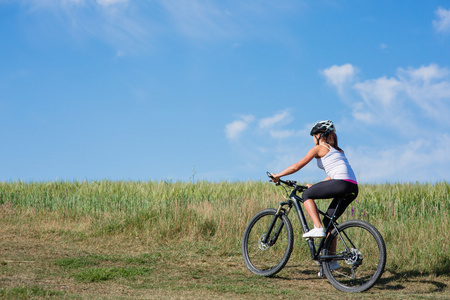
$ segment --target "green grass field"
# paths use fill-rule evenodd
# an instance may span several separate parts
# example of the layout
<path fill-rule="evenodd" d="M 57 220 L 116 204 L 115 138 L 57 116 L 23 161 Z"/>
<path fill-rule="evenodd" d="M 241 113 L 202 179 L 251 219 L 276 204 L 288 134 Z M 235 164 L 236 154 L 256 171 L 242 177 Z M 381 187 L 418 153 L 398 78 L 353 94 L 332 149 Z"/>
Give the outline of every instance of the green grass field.
<path fill-rule="evenodd" d="M 242 234 L 248 222 L 255 213 L 264 208 L 277 207 L 282 198 L 281 189 L 264 182 L 211 183 L 207 182 L 98 182 L 52 182 L 34 183 L 12 182 L 0 183 L 0 297 L 9 298 L 114 298 L 188 299 L 207 298 L 257 299 L 264 295 L 279 298 L 303 297 L 307 298 L 328 297 L 336 294 L 348 298 L 372 298 L 380 293 L 385 298 L 397 299 L 414 298 L 450 298 L 450 232 L 450 183 L 361 185 L 359 197 L 340 219 L 363 219 L 375 225 L 384 237 L 388 253 L 386 271 L 379 283 L 368 292 L 357 295 L 347 295 L 337 291 L 324 279 L 317 277 L 317 267 L 309 258 L 309 250 L 301 239 L 299 223 L 294 214 L 290 215 L 295 231 L 294 252 L 286 268 L 274 278 L 261 278 L 251 274 L 243 264 L 240 251 Z M 319 208 L 325 210 L 329 200 L 318 201 Z"/>

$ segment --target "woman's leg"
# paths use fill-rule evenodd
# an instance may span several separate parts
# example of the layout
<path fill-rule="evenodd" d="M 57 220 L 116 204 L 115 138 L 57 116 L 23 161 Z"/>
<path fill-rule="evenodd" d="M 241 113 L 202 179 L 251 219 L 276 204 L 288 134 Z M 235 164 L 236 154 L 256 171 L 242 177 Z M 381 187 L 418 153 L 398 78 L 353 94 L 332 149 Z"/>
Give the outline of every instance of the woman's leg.
<path fill-rule="evenodd" d="M 304 202 L 304 206 L 307 212 L 310 216 L 311 217 L 315 227 L 319 228 L 322 227 L 322 224 L 320 220 L 319 215 L 316 204 L 315 203 L 313 199 L 309 199 L 305 201 Z"/>
<path fill-rule="evenodd" d="M 337 219 L 344 213 L 346 209 L 351 203 L 351 202 L 355 200 L 358 194 L 358 186 L 355 184 L 343 181 L 343 185 L 346 185 L 346 191 L 347 197 L 345 198 L 337 197 L 333 199 L 328 208 L 326 214 L 330 217 L 334 215 Z M 324 216 L 323 221 L 324 227 L 327 228 L 331 220 Z M 332 227 L 328 229 L 330 231 L 334 228 Z M 337 207 L 338 205 L 339 203 L 339 207 Z"/>
<path fill-rule="evenodd" d="M 334 238 L 332 242 L 329 249 L 329 254 L 333 255 L 336 254 L 337 242 L 337 238 Z M 329 234 L 328 232 L 327 237 Z"/>
<path fill-rule="evenodd" d="M 310 216 L 313 222 L 315 227 L 319 228 L 322 227 L 322 223 L 321 223 L 317 207 L 313 199 L 325 199 L 334 197 L 336 194 L 332 187 L 336 185 L 337 182 L 334 180 L 327 181 L 323 181 L 315 184 L 303 192 L 303 199 L 307 199 L 303 203 L 305 208 L 307 212 Z"/>
<path fill-rule="evenodd" d="M 358 194 L 358 186 L 354 184 L 350 183 L 348 190 L 348 193 L 354 194 L 343 199 L 341 199 L 341 202 L 336 212 L 337 203 L 338 205 L 340 198 L 334 198 L 330 204 L 327 210 L 327 215 L 331 217 L 331 216 L 335 215 L 336 219 L 340 217 L 344 213 L 346 209 L 351 203 L 351 202 L 355 200 Z M 330 254 L 335 254 L 336 252 L 337 238 L 335 238 L 330 246 Z M 331 221 L 328 217 L 324 217 L 323 223 L 326 229 Z M 326 235 L 329 235 L 333 227 L 331 227 Z"/>
<path fill-rule="evenodd" d="M 340 180 L 330 180 L 326 181 L 323 181 L 316 184 L 304 191 L 303 195 L 303 199 L 308 199 L 303 202 L 306 210 L 310 216 L 313 222 L 315 227 L 319 228 L 322 227 L 318 212 L 317 207 L 313 199 L 323 199 L 334 198 L 339 195 L 345 195 L 350 192 L 354 192 L 354 197 L 348 197 L 343 205 L 341 204 L 337 213 L 337 216 L 340 216 L 345 209 L 356 197 L 358 192 L 357 185 L 346 181 Z M 334 199 L 331 204 L 327 212 L 328 214 L 332 212 L 336 209 L 337 199 Z M 326 229 L 329 222 L 329 218 L 324 218 L 324 225 Z"/>

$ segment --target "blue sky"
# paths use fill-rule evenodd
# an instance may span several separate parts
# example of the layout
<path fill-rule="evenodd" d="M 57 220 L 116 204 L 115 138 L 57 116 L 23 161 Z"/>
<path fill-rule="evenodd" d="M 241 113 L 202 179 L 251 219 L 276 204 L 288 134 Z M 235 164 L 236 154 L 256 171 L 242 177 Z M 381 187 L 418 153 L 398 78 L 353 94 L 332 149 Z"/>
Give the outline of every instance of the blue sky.
<path fill-rule="evenodd" d="M 308 131 L 316 121 L 329 119 L 335 122 L 340 145 L 345 151 L 361 183 L 450 181 L 450 5 L 448 1 L 268 1 L 82 0 L 0 0 L 0 181 L 108 180 L 206 180 L 211 181 L 266 180 L 265 171 L 278 172 L 302 158 L 313 144 Z M 311 182 L 323 179 L 325 175 L 313 162 L 291 178 Z"/>

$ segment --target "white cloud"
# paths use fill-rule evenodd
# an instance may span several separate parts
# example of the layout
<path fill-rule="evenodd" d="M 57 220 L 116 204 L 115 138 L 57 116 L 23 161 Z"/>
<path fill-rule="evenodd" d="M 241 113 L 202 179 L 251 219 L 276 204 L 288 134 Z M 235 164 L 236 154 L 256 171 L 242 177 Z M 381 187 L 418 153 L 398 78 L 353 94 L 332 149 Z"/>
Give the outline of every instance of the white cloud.
<path fill-rule="evenodd" d="M 233 39 L 232 45 L 236 45 L 234 39 L 241 38 L 245 35 L 266 39 L 269 37 L 281 40 L 285 39 L 290 34 L 280 27 L 290 14 L 295 11 L 304 7 L 301 3 L 292 4 L 281 1 L 231 1 L 227 2 L 221 1 L 189 0 L 191 1 L 166 0 L 157 1 L 163 6 L 176 30 L 192 40 L 204 40 Z"/>
<path fill-rule="evenodd" d="M 104 6 L 108 6 L 112 5 L 125 3 L 129 1 L 130 0 L 97 0 L 96 2 L 101 5 Z M 79 0 L 74 0 L 77 1 L 81 1 Z"/>
<path fill-rule="evenodd" d="M 26 7 L 29 14 L 26 19 L 28 23 L 35 22 L 28 27 L 30 38 L 35 39 L 40 43 L 46 39 L 50 41 L 59 40 L 83 41 L 98 40 L 110 45 L 115 48 L 113 52 L 119 52 L 123 55 L 153 51 L 155 46 L 168 39 L 181 36 L 192 41 L 208 42 L 225 41 L 233 48 L 239 47 L 246 36 L 262 39 L 272 38 L 282 42 L 291 43 L 290 33 L 281 25 L 293 11 L 300 9 L 302 5 L 283 5 L 279 3 L 260 2 L 256 1 L 249 2 L 230 2 L 198 0 L 185 1 L 169 0 L 141 1 L 119 0 L 17 0 Z M 65 37 L 55 38 L 54 34 L 60 34 Z"/>
<path fill-rule="evenodd" d="M 326 77 L 328 83 L 336 87 L 339 93 L 342 94 L 344 89 L 346 85 L 352 82 L 356 73 L 357 73 L 357 69 L 353 65 L 349 64 L 345 64 L 341 66 L 334 65 L 329 68 L 320 72 Z"/>
<path fill-rule="evenodd" d="M 450 33 L 450 9 L 447 9 L 440 7 L 435 11 L 436 17 L 437 15 L 437 20 L 433 20 L 433 25 L 437 32 L 444 33 Z"/>
<path fill-rule="evenodd" d="M 391 78 L 381 77 L 382 78 L 367 81 L 355 84 L 354 87 L 361 95 L 365 101 L 370 106 L 374 109 L 379 107 L 380 106 L 388 108 L 392 105 L 399 91 L 400 85 L 399 81 L 395 78 Z M 372 99 L 376 102 L 375 107 L 370 103 Z"/>
<path fill-rule="evenodd" d="M 248 127 L 249 123 L 250 123 L 254 120 L 254 116 L 252 115 L 246 115 L 248 116 L 243 116 L 242 115 L 241 120 L 237 120 L 230 123 L 226 125 L 225 129 L 225 133 L 226 137 L 230 140 L 237 140 L 241 135 Z"/>
<path fill-rule="evenodd" d="M 283 129 L 279 127 L 289 124 L 292 120 L 292 118 L 289 110 L 285 110 L 268 117 L 261 119 L 257 121 L 258 126 L 252 129 L 252 134 L 256 136 L 268 136 L 275 139 L 285 139 L 293 136 L 298 133 L 293 129 Z M 238 120 L 232 122 L 226 125 L 225 130 L 226 137 L 230 140 L 236 140 L 240 137 L 243 132 L 247 130 L 249 126 L 256 118 L 252 115 L 246 115 L 248 116 L 243 116 Z"/>
<path fill-rule="evenodd" d="M 414 115 L 419 115 L 424 117 L 434 124 L 444 123 L 445 124 L 450 124 L 448 116 L 450 113 L 450 81 L 449 72 L 446 68 L 442 68 L 434 64 L 426 66 L 422 66 L 416 69 L 412 68 L 405 69 L 401 68 L 397 69 L 396 76 L 391 78 L 383 77 L 355 83 L 353 88 L 364 102 L 357 102 L 353 107 L 353 116 L 358 120 L 385 126 L 397 126 L 402 123 L 404 128 L 410 128 L 405 131 L 408 132 L 412 129 L 419 130 L 420 125 L 414 125 Z"/>
<path fill-rule="evenodd" d="M 84 0 L 64 0 L 63 2 L 69 3 L 80 4 L 84 3 L 86 1 Z M 45 2 L 44 0 L 43 2 Z M 48 2 L 50 2 L 49 0 Z"/>
<path fill-rule="evenodd" d="M 237 34 L 239 31 L 234 27 L 233 23 L 232 16 L 228 10 L 222 9 L 210 2 L 206 1 L 192 0 L 194 1 L 183 1 L 166 0 L 160 1 L 161 5 L 167 10 L 172 21 L 175 25 L 177 29 L 185 35 L 191 38 L 211 38 L 224 37 Z"/>
<path fill-rule="evenodd" d="M 344 133 L 348 141 L 358 143 L 359 139 L 347 138 L 350 131 L 352 137 L 365 135 L 363 144 L 342 144 L 360 182 L 382 182 L 394 181 L 403 182 L 428 181 L 433 182 L 450 178 L 450 158 L 447 154 L 450 144 L 450 70 L 435 64 L 416 67 L 398 68 L 393 76 L 384 76 L 362 80 L 355 78 L 356 67 L 349 64 L 341 66 L 336 65 L 322 71 L 330 84 L 336 87 L 339 96 L 353 113 L 342 121 L 337 120 L 339 131 Z M 242 141 L 239 151 L 256 165 L 264 166 L 270 170 L 278 171 L 299 160 L 313 144 L 307 133 L 312 124 L 305 124 L 305 129 L 287 128 L 294 120 L 289 109 L 261 119 L 252 119 L 252 126 L 242 120 L 231 123 L 227 137 L 239 136 L 242 131 L 249 131 L 248 139 Z M 309 164 L 298 176 L 320 181 L 322 173 L 313 164 Z M 293 137 L 297 140 L 291 143 Z"/>
<path fill-rule="evenodd" d="M 420 138 L 414 139 L 404 144 L 374 146 L 370 147 L 366 146 L 362 146 L 355 149 L 351 148 L 347 148 L 347 155 L 360 182 L 376 182 L 383 183 L 388 181 L 407 182 L 414 182 L 416 181 L 429 182 L 448 180 L 449 173 L 450 157 L 446 153 L 450 146 L 450 137 L 447 133 L 439 136 L 439 142 L 437 147 L 435 138 Z"/>
<path fill-rule="evenodd" d="M 116 52 L 122 56 L 130 53 L 151 51 L 155 35 L 155 22 L 145 17 L 136 3 L 128 0 L 21 0 L 28 6 L 27 25 L 28 35 L 38 43 L 44 43 L 48 41 L 68 41 L 76 43 L 94 39 L 113 46 Z M 57 37 L 57 33 L 64 36 Z"/>
<path fill-rule="evenodd" d="M 292 119 L 288 110 L 275 114 L 274 116 L 273 116 L 261 119 L 259 122 L 259 127 L 263 129 L 271 128 L 278 124 L 282 123 L 283 124 L 289 123 Z"/>
<path fill-rule="evenodd" d="M 388 140 L 392 135 L 398 137 L 398 143 L 366 144 L 347 151 L 348 156 L 361 182 L 406 181 L 428 181 L 445 180 L 450 177 L 450 160 L 445 153 L 450 146 L 450 117 L 450 72 L 447 68 L 434 64 L 414 68 L 398 68 L 394 76 L 390 77 L 385 76 L 361 81 L 354 80 L 352 84 L 345 86 L 347 90 L 337 93 L 351 109 L 355 124 L 346 124 L 352 127 L 357 125 L 361 127 L 361 122 L 365 123 L 364 130 L 369 130 L 378 141 Z M 379 128 L 383 128 L 389 132 L 390 137 L 386 137 L 379 133 Z M 338 88 L 342 86 L 338 80 L 331 83 Z"/>
<path fill-rule="evenodd" d="M 406 97 L 410 99 L 420 108 L 422 113 L 434 123 L 450 125 L 450 118 L 447 117 L 450 115 L 450 71 L 446 68 L 442 68 L 434 64 L 427 66 L 423 66 L 417 69 L 410 68 L 406 70 L 402 69 L 398 69 L 398 75 L 401 80 Z"/>
<path fill-rule="evenodd" d="M 301 155 L 306 153 L 307 149 L 313 146 L 313 141 L 309 134 L 310 127 L 306 129 L 296 127 L 298 124 L 292 125 L 293 118 L 289 109 L 263 118 L 256 118 L 252 115 L 247 118 L 241 117 L 225 126 L 225 134 L 232 146 L 244 159 L 246 163 L 250 162 L 255 169 L 277 172 L 301 159 Z M 309 178 L 316 171 L 313 165 L 306 169 L 305 174 L 309 174 Z M 319 176 L 324 175 L 319 171 Z M 316 176 L 317 181 L 321 178 Z"/>
<path fill-rule="evenodd" d="M 409 68 L 406 70 L 399 67 L 398 72 L 399 77 L 404 78 L 405 76 L 410 77 L 414 81 L 420 81 L 428 84 L 432 81 L 441 79 L 447 76 L 449 73 L 448 69 L 444 68 L 440 68 L 437 64 L 431 64 L 427 66 L 422 66 L 417 69 Z"/>
<path fill-rule="evenodd" d="M 417 115 L 427 118 L 429 122 L 440 124 L 450 124 L 450 88 L 450 71 L 446 68 L 433 64 L 416 68 L 398 68 L 394 77 L 383 77 L 361 81 L 355 80 L 353 76 L 357 68 L 349 64 L 341 66 L 333 66 L 323 71 L 329 83 L 337 88 L 339 96 L 351 107 L 353 116 L 358 121 L 362 121 L 368 124 L 402 128 L 398 130 L 408 134 L 411 130 L 420 131 L 422 126 L 416 125 Z M 347 96 L 354 92 L 353 97 Z"/>
<path fill-rule="evenodd" d="M 357 120 L 369 123 L 381 124 L 392 123 L 398 123 L 397 119 L 403 114 L 398 112 L 401 111 L 397 106 L 399 105 L 397 98 L 398 92 L 399 94 L 400 85 L 399 81 L 393 78 L 382 77 L 378 79 L 370 80 L 354 84 L 354 88 L 359 94 L 364 101 L 356 104 L 353 108 L 353 115 Z"/>

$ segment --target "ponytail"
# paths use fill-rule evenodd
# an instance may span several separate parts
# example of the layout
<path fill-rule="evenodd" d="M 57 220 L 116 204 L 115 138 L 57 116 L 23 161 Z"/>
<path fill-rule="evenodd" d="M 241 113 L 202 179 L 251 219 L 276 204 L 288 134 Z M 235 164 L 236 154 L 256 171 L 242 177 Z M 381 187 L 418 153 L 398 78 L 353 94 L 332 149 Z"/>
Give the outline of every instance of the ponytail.
<path fill-rule="evenodd" d="M 342 152 L 343 151 L 338 145 L 338 141 L 336 133 L 333 131 L 330 132 L 324 135 L 323 137 L 327 143 L 331 145 L 331 146 L 337 150 Z"/>

